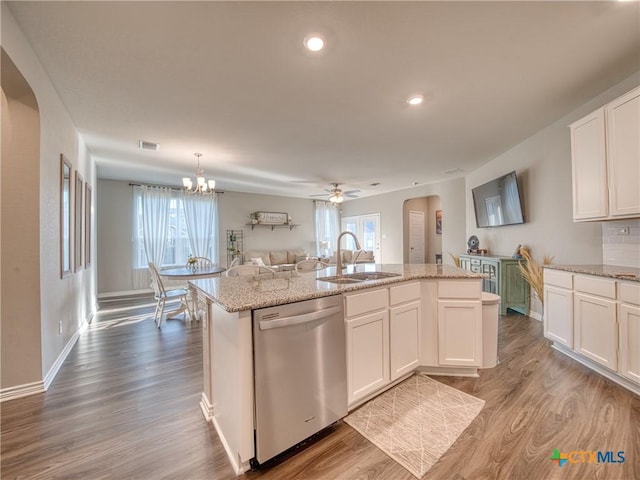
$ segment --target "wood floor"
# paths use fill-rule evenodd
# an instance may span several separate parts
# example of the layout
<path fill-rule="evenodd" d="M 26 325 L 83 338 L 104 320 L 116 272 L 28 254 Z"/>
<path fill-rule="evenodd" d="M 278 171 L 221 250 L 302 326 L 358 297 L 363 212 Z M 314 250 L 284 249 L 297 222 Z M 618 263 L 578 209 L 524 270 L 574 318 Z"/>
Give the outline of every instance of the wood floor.
<path fill-rule="evenodd" d="M 124 311 L 102 310 L 74 348 L 47 393 L 5 402 L 1 406 L 1 479 L 235 479 L 214 428 L 205 422 L 198 406 L 202 386 L 200 325 L 170 319 L 160 332 L 149 317 L 150 307 Z M 482 413 L 423 479 L 471 480 L 482 479 L 640 479 L 640 398 L 551 349 L 539 322 L 520 316 L 504 316 L 500 320 L 499 366 L 481 371 L 480 378 L 435 377 L 440 381 L 486 401 Z M 354 479 L 409 480 L 415 478 L 347 425 L 341 422 L 299 450 L 246 475 L 242 479 Z M 566 464 L 561 468 L 549 458 L 555 448 L 561 451 L 625 451 L 623 464 Z M 132 305 L 117 303 L 106 307 Z"/>

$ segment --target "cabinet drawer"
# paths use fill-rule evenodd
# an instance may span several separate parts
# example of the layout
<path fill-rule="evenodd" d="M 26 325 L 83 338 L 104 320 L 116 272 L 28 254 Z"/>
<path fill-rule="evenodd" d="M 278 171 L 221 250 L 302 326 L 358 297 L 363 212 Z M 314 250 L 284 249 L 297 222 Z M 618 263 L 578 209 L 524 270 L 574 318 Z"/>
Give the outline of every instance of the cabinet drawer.
<path fill-rule="evenodd" d="M 607 298 L 616 299 L 616 282 L 613 280 L 605 279 L 593 276 L 576 275 L 574 278 L 574 289 L 577 291 Z"/>
<path fill-rule="evenodd" d="M 618 299 L 622 302 L 636 305 L 640 305 L 640 283 L 620 282 L 618 285 Z"/>
<path fill-rule="evenodd" d="M 387 288 L 369 291 L 361 293 L 345 295 L 345 316 L 350 317 L 386 308 L 388 307 Z"/>
<path fill-rule="evenodd" d="M 476 280 L 469 281 L 461 280 L 449 281 L 445 280 L 441 280 L 438 284 L 438 298 L 453 299 L 481 299 L 481 280 Z"/>
<path fill-rule="evenodd" d="M 390 290 L 390 305 L 396 305 L 410 301 L 420 299 L 420 282 L 412 282 L 396 286 L 390 287 L 389 292 Z"/>
<path fill-rule="evenodd" d="M 477 258 L 472 258 L 470 259 L 471 265 L 478 265 L 478 267 L 481 263 L 481 259 Z"/>
<path fill-rule="evenodd" d="M 573 274 L 566 272 L 544 268 L 544 284 L 552 285 L 568 289 L 573 289 Z"/>

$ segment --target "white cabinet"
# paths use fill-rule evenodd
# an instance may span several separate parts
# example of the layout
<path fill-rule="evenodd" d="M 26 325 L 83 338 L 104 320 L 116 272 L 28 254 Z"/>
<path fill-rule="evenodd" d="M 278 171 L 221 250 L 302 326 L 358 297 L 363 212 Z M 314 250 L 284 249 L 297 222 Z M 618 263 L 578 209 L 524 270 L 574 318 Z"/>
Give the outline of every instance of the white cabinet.
<path fill-rule="evenodd" d="M 608 169 L 609 177 L 609 194 L 610 216 L 615 217 L 640 215 L 640 190 L 638 183 L 640 176 L 640 87 L 635 89 L 610 103 L 605 107 Z"/>
<path fill-rule="evenodd" d="M 544 312 L 543 316 L 544 326 L 544 336 L 555 342 L 560 343 L 570 348 L 573 348 L 573 333 L 574 329 L 573 320 L 573 274 L 565 272 L 546 269 L 544 271 Z"/>
<path fill-rule="evenodd" d="M 574 220 L 581 220 L 604 219 L 608 214 L 608 197 L 607 178 L 604 109 L 600 109 L 571 125 L 571 143 L 573 194 L 573 210 Z"/>
<path fill-rule="evenodd" d="M 448 281 L 444 280 L 439 282 L 438 289 L 438 361 L 441 366 L 461 366 L 480 367 L 482 360 L 482 318 L 481 285 L 478 281 Z"/>
<path fill-rule="evenodd" d="M 613 370 L 617 370 L 618 330 L 616 320 L 616 281 L 592 276 L 576 275 L 574 279 L 574 350 L 596 362 Z"/>
<path fill-rule="evenodd" d="M 352 404 L 390 383 L 389 337 L 388 288 L 383 288 L 345 295 L 347 366 L 348 403 Z"/>
<path fill-rule="evenodd" d="M 348 403 L 351 405 L 386 386 L 393 381 L 411 372 L 419 365 L 420 355 L 420 325 L 421 319 L 420 282 L 407 282 L 385 288 L 380 288 L 357 293 L 344 294 L 346 319 Z"/>
<path fill-rule="evenodd" d="M 419 365 L 420 359 L 421 306 L 420 299 L 420 282 L 411 282 L 405 284 L 389 287 L 390 306 L 389 315 L 390 339 L 390 368 L 391 382 L 412 371 Z"/>
<path fill-rule="evenodd" d="M 356 317 L 347 321 L 347 347 L 348 383 L 349 389 L 347 402 L 351 403 L 385 386 L 390 381 L 389 368 L 389 319 L 387 309 Z"/>
<path fill-rule="evenodd" d="M 619 354 L 618 371 L 622 376 L 635 383 L 640 385 L 640 284 L 634 284 L 630 282 L 620 282 L 618 297 L 620 302 L 618 306 L 619 332 L 620 343 L 619 346 Z"/>
<path fill-rule="evenodd" d="M 640 216 L 640 189 L 638 189 L 638 179 L 640 175 L 640 86 L 574 123 L 570 126 L 571 135 L 573 206 L 574 221 L 599 220 L 636 217 Z"/>

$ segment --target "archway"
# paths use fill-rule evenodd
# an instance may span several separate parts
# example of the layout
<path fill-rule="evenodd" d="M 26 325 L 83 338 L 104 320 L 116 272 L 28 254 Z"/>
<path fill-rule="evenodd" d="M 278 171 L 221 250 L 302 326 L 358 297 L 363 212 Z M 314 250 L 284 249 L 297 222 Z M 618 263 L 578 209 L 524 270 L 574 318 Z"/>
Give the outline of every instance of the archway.
<path fill-rule="evenodd" d="M 416 263 L 415 258 L 424 258 L 424 263 L 436 263 L 436 259 L 442 257 L 442 206 L 440 196 L 436 195 L 421 197 L 405 200 L 403 204 L 403 263 Z M 415 248 L 424 249 L 417 256 Z M 420 227 L 420 218 L 423 218 L 422 227 Z M 419 237 L 421 232 L 422 242 L 421 246 Z"/>

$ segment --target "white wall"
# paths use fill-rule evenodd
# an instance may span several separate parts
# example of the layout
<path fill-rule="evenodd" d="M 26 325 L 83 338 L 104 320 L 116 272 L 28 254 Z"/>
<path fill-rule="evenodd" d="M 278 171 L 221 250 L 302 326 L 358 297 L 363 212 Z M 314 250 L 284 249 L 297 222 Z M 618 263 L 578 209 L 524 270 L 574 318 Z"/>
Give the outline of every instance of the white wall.
<path fill-rule="evenodd" d="M 40 138 L 39 161 L 31 179 L 39 179 L 39 222 L 34 222 L 31 227 L 37 229 L 39 240 L 39 277 L 32 279 L 33 285 L 40 288 L 40 308 L 39 313 L 42 361 L 40 379 L 46 381 L 51 379 L 52 372 L 59 364 L 60 357 L 73 340 L 84 323 L 95 311 L 95 268 L 84 269 L 63 279 L 60 278 L 60 227 L 59 223 L 60 215 L 60 154 L 64 153 L 87 182 L 95 186 L 95 170 L 85 145 L 45 71 L 18 27 L 6 5 L 2 2 L 2 46 L 32 89 L 38 103 L 40 118 Z M 33 379 L 14 375 L 12 367 L 19 363 L 20 359 L 14 358 L 7 362 L 3 356 L 2 375 L 2 388 L 12 387 L 33 381 Z M 20 318 L 8 318 L 3 315 L 2 322 L 20 322 Z M 21 178 L 16 180 L 26 189 L 33 188 Z M 21 158 L 6 158 L 1 162 L 21 162 Z M 25 299 L 18 296 L 13 300 L 26 302 L 30 299 L 25 292 Z M 13 226 L 6 224 L 3 216 L 2 231 Z M 3 273 L 5 268 L 4 259 L 8 252 L 3 252 Z M 2 337 L 3 352 L 6 339 Z"/>
<path fill-rule="evenodd" d="M 511 256 L 518 244 L 528 245 L 534 258 L 541 259 L 545 255 L 554 256 L 556 264 L 603 264 L 603 236 L 601 222 L 574 223 L 572 213 L 572 188 L 570 139 L 569 124 L 640 84 L 640 74 L 636 73 L 579 108 L 466 176 L 466 228 L 467 236 L 474 234 L 478 236 L 481 248 L 488 248 L 491 253 Z M 526 224 L 489 228 L 476 228 L 471 189 L 515 169 L 519 178 Z"/>
<path fill-rule="evenodd" d="M 227 191 L 218 195 L 220 224 L 219 229 L 220 242 L 219 244 L 220 266 L 227 266 L 226 230 L 243 230 L 243 251 L 261 249 L 271 250 L 294 249 L 304 249 L 311 253 L 315 253 L 315 234 L 313 201 L 279 196 L 250 194 Z M 132 188 L 128 182 L 99 179 L 97 191 L 97 204 L 98 294 L 104 294 L 136 290 L 132 274 Z M 249 214 L 254 211 L 287 212 L 297 226 L 292 229 L 281 227 L 273 229 L 257 226 L 253 230 L 248 226 Z"/>
<path fill-rule="evenodd" d="M 463 178 L 458 178 L 449 181 L 421 186 L 360 199 L 350 200 L 342 204 L 342 216 L 362 215 L 373 213 L 380 213 L 381 221 L 381 249 L 382 263 L 393 264 L 404 263 L 404 225 L 403 206 L 406 200 L 432 196 L 439 196 L 443 213 L 443 225 L 442 243 L 443 261 L 449 264 L 453 263 L 447 252 L 456 253 L 466 250 L 465 225 L 465 183 Z"/>

